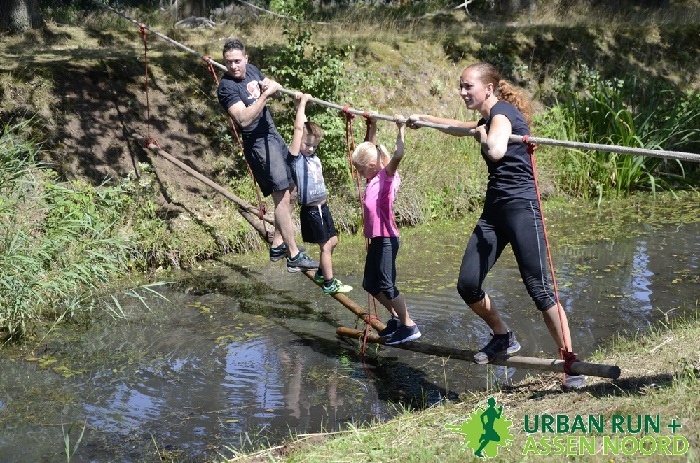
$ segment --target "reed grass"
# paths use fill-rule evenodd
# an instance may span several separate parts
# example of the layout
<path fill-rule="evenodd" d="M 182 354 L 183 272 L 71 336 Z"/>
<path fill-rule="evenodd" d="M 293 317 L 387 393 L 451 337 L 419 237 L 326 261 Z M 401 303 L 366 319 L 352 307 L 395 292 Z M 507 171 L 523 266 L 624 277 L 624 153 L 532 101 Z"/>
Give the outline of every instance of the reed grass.
<path fill-rule="evenodd" d="M 95 187 L 82 183 L 63 183 L 55 181 L 55 174 L 39 165 L 36 160 L 37 146 L 22 139 L 21 134 L 27 123 L 14 126 L 6 126 L 0 139 L 0 328 L 13 336 L 24 334 L 36 322 L 46 317 L 57 321 L 91 308 L 90 301 L 98 287 L 125 270 L 130 248 L 129 241 L 114 233 L 115 225 L 121 212 L 123 190 L 118 187 Z"/>

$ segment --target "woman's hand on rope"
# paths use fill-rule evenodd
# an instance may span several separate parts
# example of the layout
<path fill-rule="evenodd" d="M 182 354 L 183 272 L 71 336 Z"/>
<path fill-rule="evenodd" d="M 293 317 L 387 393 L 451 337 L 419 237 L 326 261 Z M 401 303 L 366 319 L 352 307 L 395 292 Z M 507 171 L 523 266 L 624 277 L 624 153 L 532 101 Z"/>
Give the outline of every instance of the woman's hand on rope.
<path fill-rule="evenodd" d="M 476 127 L 474 132 L 474 136 L 477 142 L 482 143 L 486 143 L 487 140 L 486 127 L 485 125 L 481 125 Z"/>

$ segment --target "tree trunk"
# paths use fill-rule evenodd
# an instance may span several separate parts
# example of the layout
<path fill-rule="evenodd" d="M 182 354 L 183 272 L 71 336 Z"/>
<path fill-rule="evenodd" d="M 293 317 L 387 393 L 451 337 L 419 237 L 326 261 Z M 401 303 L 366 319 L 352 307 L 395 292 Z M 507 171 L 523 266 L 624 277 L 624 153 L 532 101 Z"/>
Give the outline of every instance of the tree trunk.
<path fill-rule="evenodd" d="M 0 0 L 0 30 L 14 33 L 23 32 L 32 29 L 44 28 L 44 23 L 37 0 Z"/>
<path fill-rule="evenodd" d="M 179 0 L 179 18 L 198 17 L 209 17 L 209 8 L 207 0 Z"/>

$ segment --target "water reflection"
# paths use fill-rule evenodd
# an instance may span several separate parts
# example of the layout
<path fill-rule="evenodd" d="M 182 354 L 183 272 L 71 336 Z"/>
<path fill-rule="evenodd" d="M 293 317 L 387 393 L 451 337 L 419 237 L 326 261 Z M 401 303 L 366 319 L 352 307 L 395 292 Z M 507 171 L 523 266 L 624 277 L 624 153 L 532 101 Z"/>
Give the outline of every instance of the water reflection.
<path fill-rule="evenodd" d="M 142 290 L 138 297 L 120 296 L 125 319 L 99 318 L 82 327 L 62 326 L 38 352 L 24 353 L 21 360 L 0 359 L 0 426 L 0 461 L 47 461 L 64 459 L 64 438 L 71 423 L 73 443 L 85 425 L 84 442 L 72 461 L 158 461 L 157 447 L 193 460 L 213 456 L 225 446 L 249 448 L 262 442 L 277 443 L 290 435 L 343 429 L 347 424 L 386 419 L 397 413 L 401 406 L 426 407 L 467 390 L 482 389 L 518 380 L 526 372 L 500 367 L 488 367 L 389 348 L 369 347 L 367 357 L 358 356 L 358 342 L 335 337 L 335 326 L 356 327 L 354 316 L 304 278 L 272 265 L 249 268 L 228 264 L 204 271 L 181 275 L 177 283 L 160 288 L 161 298 Z M 585 358 L 607 337 L 624 330 L 636 331 L 665 317 L 695 310 L 699 291 L 700 226 L 696 223 L 653 230 L 652 234 L 574 247 L 554 247 L 560 296 L 569 316 L 576 350 Z M 410 265 L 424 240 L 406 240 L 398 265 L 409 308 L 423 331 L 421 342 L 459 348 L 478 347 L 489 338 L 488 328 L 467 309 L 454 289 L 462 248 L 454 244 L 456 235 L 442 232 L 430 237 L 433 259 L 421 259 L 425 266 Z M 555 347 L 538 313 L 531 304 L 509 253 L 505 253 L 485 283 L 516 331 L 525 355 L 551 357 Z M 358 257 L 356 267 L 345 266 L 343 280 L 360 289 L 362 259 Z M 363 305 L 364 295 L 357 292 L 352 298 Z"/>

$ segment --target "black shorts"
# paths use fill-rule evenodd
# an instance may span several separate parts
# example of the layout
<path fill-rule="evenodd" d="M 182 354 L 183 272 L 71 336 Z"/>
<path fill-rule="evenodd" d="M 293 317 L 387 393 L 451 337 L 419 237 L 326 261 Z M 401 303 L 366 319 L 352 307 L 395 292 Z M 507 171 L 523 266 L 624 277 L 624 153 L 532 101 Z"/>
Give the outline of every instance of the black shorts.
<path fill-rule="evenodd" d="M 277 134 L 269 134 L 265 137 L 262 137 L 246 143 L 244 151 L 246 159 L 250 167 L 263 195 L 268 196 L 275 191 L 280 191 L 288 189 L 293 183 L 292 174 L 291 169 L 287 161 L 289 154 L 289 150 L 283 139 Z"/>
<path fill-rule="evenodd" d="M 338 236 L 331 213 L 326 203 L 321 205 L 311 206 L 301 206 L 300 214 L 300 218 L 302 238 L 304 242 L 313 243 L 326 243 L 332 236 Z"/>

